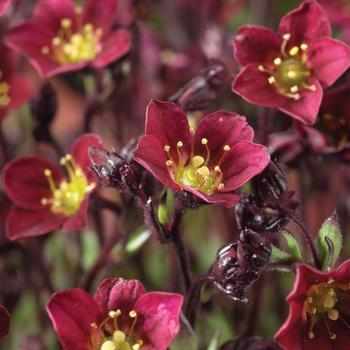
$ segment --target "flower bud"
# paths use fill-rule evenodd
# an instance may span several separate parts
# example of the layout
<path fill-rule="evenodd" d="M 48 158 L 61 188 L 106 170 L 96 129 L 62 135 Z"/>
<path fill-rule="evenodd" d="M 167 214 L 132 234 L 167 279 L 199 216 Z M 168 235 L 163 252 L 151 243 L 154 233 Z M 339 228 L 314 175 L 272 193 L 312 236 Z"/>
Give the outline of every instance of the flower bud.
<path fill-rule="evenodd" d="M 241 232 L 238 240 L 223 247 L 218 251 L 215 263 L 212 272 L 214 279 L 214 284 L 217 288 L 228 296 L 238 301 L 247 302 L 248 300 L 245 296 L 246 289 L 258 278 L 263 267 L 268 263 L 271 252 L 271 245 L 261 236 L 252 230 L 246 229 Z"/>

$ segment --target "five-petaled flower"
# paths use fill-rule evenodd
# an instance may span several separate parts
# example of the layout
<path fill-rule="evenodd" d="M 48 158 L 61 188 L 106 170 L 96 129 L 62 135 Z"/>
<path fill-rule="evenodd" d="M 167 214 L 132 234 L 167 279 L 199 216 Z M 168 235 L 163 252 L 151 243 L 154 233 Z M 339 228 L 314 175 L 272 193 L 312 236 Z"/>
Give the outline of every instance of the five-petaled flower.
<path fill-rule="evenodd" d="M 17 65 L 17 55 L 11 50 L 6 47 L 2 44 L 0 44 L 0 50 L 1 54 L 0 61 L 0 120 L 5 117 L 8 111 L 19 107 L 27 101 L 28 101 L 32 94 L 33 90 L 31 85 L 28 80 L 24 78 L 16 71 Z"/>
<path fill-rule="evenodd" d="M 159 292 L 145 292 L 143 285 L 138 280 L 125 280 L 121 278 L 106 278 L 98 287 L 94 298 L 83 289 L 70 289 L 55 293 L 51 298 L 47 306 L 47 310 L 55 329 L 64 350 L 128 350 L 167 350 L 180 329 L 179 317 L 183 301 L 183 297 L 179 294 Z"/>
<path fill-rule="evenodd" d="M 204 117 L 195 130 L 191 129 L 185 113 L 176 104 L 154 100 L 148 106 L 146 116 L 146 126 L 145 135 L 140 141 L 134 155 L 136 161 L 146 168 L 160 181 L 169 188 L 191 192 L 208 203 L 215 203 L 230 207 L 238 202 L 239 196 L 236 191 L 241 186 L 263 170 L 269 162 L 269 155 L 265 147 L 252 142 L 254 135 L 253 129 L 246 123 L 246 118 L 227 111 L 218 111 Z"/>
<path fill-rule="evenodd" d="M 6 336 L 8 334 L 10 326 L 10 318 L 9 314 L 7 310 L 4 306 L 0 305 L 0 340 Z"/>
<path fill-rule="evenodd" d="M 28 21 L 9 31 L 6 37 L 7 43 L 16 50 L 26 55 L 34 66 L 42 76 L 52 76 L 56 74 L 77 70 L 87 66 L 95 68 L 100 68 L 125 55 L 131 46 L 131 34 L 127 29 L 121 28 L 114 30 L 112 28 L 116 13 L 117 0 L 105 0 L 101 1 L 89 0 L 84 0 L 84 7 L 75 4 L 73 0 L 39 0 L 34 10 L 33 18 Z"/>
<path fill-rule="evenodd" d="M 348 260 L 336 269 L 328 272 L 323 272 L 305 264 L 298 265 L 294 287 L 287 300 L 290 305 L 289 317 L 279 330 L 275 337 L 277 341 L 284 349 L 303 350 L 312 350 L 316 349 L 329 350 L 345 350 L 349 349 L 350 339 L 350 315 L 349 311 L 350 293 L 350 260 Z"/>
<path fill-rule="evenodd" d="M 72 152 L 61 159 L 60 164 L 65 167 L 68 177 L 65 177 L 59 166 L 46 159 L 34 156 L 18 158 L 8 163 L 4 169 L 3 184 L 5 192 L 15 205 L 6 218 L 6 232 L 9 238 L 13 240 L 45 234 L 61 227 L 66 232 L 81 229 L 85 225 L 89 196 L 96 186 L 93 173 L 89 171 L 88 148 L 93 146 L 102 147 L 102 140 L 95 134 L 85 134 L 78 139 L 73 146 Z"/>
<path fill-rule="evenodd" d="M 332 84 L 350 65 L 350 48 L 340 41 L 330 38 L 331 28 L 327 17 L 321 6 L 314 1 L 306 1 L 299 7 L 282 18 L 279 25 L 279 35 L 275 34 L 272 30 L 257 26 L 244 26 L 240 28 L 233 42 L 236 60 L 244 67 L 234 80 L 232 87 L 233 91 L 252 103 L 269 107 L 275 107 L 296 119 L 306 124 L 311 124 L 315 122 L 323 94 L 323 88 Z"/>

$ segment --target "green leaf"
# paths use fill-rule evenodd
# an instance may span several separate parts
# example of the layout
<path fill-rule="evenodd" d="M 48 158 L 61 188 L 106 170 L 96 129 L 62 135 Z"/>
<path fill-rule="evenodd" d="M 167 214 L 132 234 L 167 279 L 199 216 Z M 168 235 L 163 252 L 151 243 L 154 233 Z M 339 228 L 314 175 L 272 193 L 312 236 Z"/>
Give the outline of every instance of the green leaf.
<path fill-rule="evenodd" d="M 214 334 L 210 343 L 208 346 L 207 350 L 217 350 L 219 349 L 219 345 L 220 333 L 219 331 L 216 331 Z"/>
<path fill-rule="evenodd" d="M 302 260 L 302 255 L 300 250 L 298 241 L 295 238 L 292 234 L 285 230 L 282 230 L 282 235 L 283 233 L 284 237 L 286 240 L 289 251 L 292 256 L 294 260 Z"/>
<path fill-rule="evenodd" d="M 270 258 L 270 262 L 278 262 L 289 261 L 293 259 L 292 255 L 286 252 L 271 244 L 272 250 L 272 252 Z"/>
<path fill-rule="evenodd" d="M 158 218 L 159 222 L 163 225 L 165 225 L 169 223 L 173 213 L 174 207 L 174 195 L 172 191 L 168 189 L 163 193 L 161 197 L 160 202 L 158 209 Z"/>
<path fill-rule="evenodd" d="M 125 249 L 126 253 L 131 254 L 132 254 L 138 251 L 144 244 L 149 238 L 151 235 L 151 231 L 143 229 L 144 230 L 139 230 L 130 235 L 130 237 L 126 245 Z"/>
<path fill-rule="evenodd" d="M 334 212 L 333 215 L 324 222 L 319 231 L 317 238 L 317 244 L 319 252 L 321 256 L 322 265 L 322 269 L 325 270 L 334 266 L 337 260 L 341 250 L 342 244 L 342 236 L 337 217 L 336 212 Z"/>

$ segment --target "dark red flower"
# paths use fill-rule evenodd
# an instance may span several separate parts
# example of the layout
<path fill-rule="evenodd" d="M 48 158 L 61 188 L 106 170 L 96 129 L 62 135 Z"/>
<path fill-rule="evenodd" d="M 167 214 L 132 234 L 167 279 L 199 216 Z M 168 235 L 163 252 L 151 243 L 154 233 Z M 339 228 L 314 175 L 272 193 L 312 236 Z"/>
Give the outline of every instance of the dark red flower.
<path fill-rule="evenodd" d="M 264 106 L 277 108 L 296 119 L 306 124 L 314 124 L 323 95 L 322 88 L 331 85 L 350 66 L 350 48 L 340 41 L 330 38 L 331 28 L 327 17 L 324 11 L 316 1 L 305 1 L 299 7 L 282 18 L 279 25 L 279 35 L 275 34 L 271 29 L 255 26 L 244 26 L 240 28 L 233 42 L 236 60 L 244 67 L 234 80 L 232 87 L 233 91 L 240 95 L 249 102 Z"/>
<path fill-rule="evenodd" d="M 0 340 L 6 336 L 8 334 L 10 326 L 10 317 L 8 312 L 6 308 L 1 305 L 0 306 Z"/>
<path fill-rule="evenodd" d="M 32 87 L 28 80 L 24 78 L 16 71 L 17 65 L 17 58 L 15 53 L 0 43 L 0 50 L 1 54 L 0 59 L 0 121 L 4 118 L 9 110 L 17 108 L 29 100 L 33 92 Z"/>
<path fill-rule="evenodd" d="M 166 350 L 177 334 L 180 328 L 179 317 L 183 301 L 183 297 L 179 294 L 159 292 L 152 292 L 146 293 L 142 284 L 136 280 L 125 280 L 121 278 L 106 278 L 98 287 L 94 298 L 83 289 L 69 289 L 53 294 L 47 306 L 47 310 L 64 350 L 128 350 Z"/>
<path fill-rule="evenodd" d="M 31 62 L 41 75 L 46 77 L 61 73 L 77 70 L 89 65 L 94 68 L 100 68 L 119 58 L 128 52 L 131 44 L 131 36 L 129 31 L 122 28 L 114 30 L 112 28 L 116 13 L 117 0 L 105 0 L 101 1 L 85 0 L 84 7 L 75 4 L 74 0 L 39 0 L 35 8 L 32 19 L 9 31 L 6 38 L 9 45 L 29 58 Z"/>
<path fill-rule="evenodd" d="M 154 100 L 148 106 L 146 116 L 146 126 L 145 135 L 139 143 L 134 155 L 135 159 L 165 185 L 174 190 L 184 190 L 192 193 L 209 203 L 215 203 L 230 207 L 237 203 L 239 196 L 235 191 L 254 176 L 263 170 L 269 161 L 269 154 L 264 146 L 252 143 L 254 135 L 253 129 L 248 125 L 244 117 L 225 111 L 218 111 L 204 117 L 195 131 L 191 129 L 185 113 L 175 104 Z"/>
<path fill-rule="evenodd" d="M 85 134 L 78 139 L 73 146 L 72 152 L 61 159 L 61 165 L 66 168 L 68 179 L 58 166 L 45 158 L 35 157 L 22 157 L 8 163 L 4 169 L 3 184 L 5 192 L 15 205 L 6 218 L 6 231 L 9 238 L 13 240 L 44 234 L 61 227 L 66 232 L 81 229 L 85 224 L 89 195 L 95 188 L 94 176 L 89 170 L 88 148 L 93 146 L 102 147 L 102 140 L 95 134 Z"/>
<path fill-rule="evenodd" d="M 348 260 L 336 269 L 326 272 L 319 271 L 305 264 L 298 265 L 297 269 L 296 280 L 292 291 L 287 299 L 290 309 L 288 318 L 279 330 L 275 337 L 277 342 L 286 350 L 312 350 L 316 349 L 325 350 L 348 350 L 350 342 L 350 260 Z"/>
<path fill-rule="evenodd" d="M 0 16 L 5 12 L 11 1 L 12 0 L 0 0 Z"/>

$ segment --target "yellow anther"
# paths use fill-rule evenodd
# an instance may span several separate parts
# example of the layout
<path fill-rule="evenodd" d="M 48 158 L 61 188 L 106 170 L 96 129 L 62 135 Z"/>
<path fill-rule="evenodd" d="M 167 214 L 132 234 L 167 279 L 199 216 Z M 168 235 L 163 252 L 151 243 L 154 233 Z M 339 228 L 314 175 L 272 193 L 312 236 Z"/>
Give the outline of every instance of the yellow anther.
<path fill-rule="evenodd" d="M 178 141 L 177 144 L 178 149 L 179 148 L 183 147 L 183 142 L 182 141 Z"/>
<path fill-rule="evenodd" d="M 295 85 L 291 87 L 290 90 L 292 93 L 295 93 L 299 91 L 299 89 L 297 85 Z"/>
<path fill-rule="evenodd" d="M 229 145 L 225 145 L 223 148 L 224 151 L 227 152 L 231 150 L 231 147 Z"/>
<path fill-rule="evenodd" d="M 268 78 L 268 82 L 271 84 L 274 84 L 276 81 L 275 77 L 271 76 Z"/>
<path fill-rule="evenodd" d="M 207 145 L 208 144 L 208 140 L 206 138 L 202 138 L 201 141 L 202 145 Z"/>
<path fill-rule="evenodd" d="M 329 319 L 334 321 L 338 320 L 339 316 L 339 312 L 335 309 L 332 309 L 328 311 L 328 317 Z"/>
<path fill-rule="evenodd" d="M 315 335 L 313 331 L 310 331 L 308 334 L 308 338 L 310 339 L 314 339 Z"/>
<path fill-rule="evenodd" d="M 215 172 L 221 172 L 221 168 L 219 166 L 215 166 L 214 169 Z"/>
<path fill-rule="evenodd" d="M 169 146 L 171 145 L 165 145 L 164 148 L 165 151 L 168 152 L 169 152 L 171 147 Z"/>
<path fill-rule="evenodd" d="M 109 311 L 108 316 L 109 314 L 109 317 L 113 319 L 113 318 L 117 317 L 116 314 L 116 312 L 114 311 Z"/>
<path fill-rule="evenodd" d="M 135 344 L 132 346 L 132 350 L 139 350 L 140 349 L 140 345 L 139 344 Z"/>
<path fill-rule="evenodd" d="M 48 177 L 52 176 L 52 171 L 50 169 L 46 169 L 44 170 L 44 174 L 47 178 Z"/>
<path fill-rule="evenodd" d="M 283 35 L 283 39 L 287 41 L 291 38 L 291 34 L 289 33 L 287 33 Z"/>
<path fill-rule="evenodd" d="M 337 334 L 331 333 L 330 334 L 330 338 L 331 340 L 335 340 L 337 336 L 335 335 Z"/>
<path fill-rule="evenodd" d="M 137 317 L 137 312 L 133 310 L 129 312 L 129 317 L 133 318 Z"/>
<path fill-rule="evenodd" d="M 93 30 L 93 25 L 90 23 L 88 23 L 84 25 L 84 30 L 89 33 L 91 33 Z"/>
<path fill-rule="evenodd" d="M 276 65 L 280 65 L 282 62 L 281 58 L 278 57 L 274 59 L 274 64 Z"/>
<path fill-rule="evenodd" d="M 47 205 L 48 203 L 48 199 L 46 198 L 42 198 L 41 201 L 42 206 L 43 205 Z"/>
<path fill-rule="evenodd" d="M 294 47 L 290 49 L 289 54 L 292 56 L 296 56 L 299 52 L 299 47 L 295 46 Z"/>
<path fill-rule="evenodd" d="M 64 28 L 69 28 L 72 24 L 72 20 L 68 18 L 65 18 L 61 20 L 61 26 Z"/>
<path fill-rule="evenodd" d="M 54 37 L 52 40 L 52 44 L 55 46 L 57 46 L 61 44 L 61 39 L 58 37 Z"/>
<path fill-rule="evenodd" d="M 303 50 L 307 50 L 308 46 L 307 44 L 303 43 L 300 45 L 300 48 Z"/>
<path fill-rule="evenodd" d="M 167 160 L 166 163 L 167 166 L 172 166 L 174 164 L 173 161 L 169 160 Z"/>
<path fill-rule="evenodd" d="M 192 158 L 192 162 L 191 162 L 194 167 L 196 168 L 202 165 L 205 161 L 203 157 L 201 156 L 197 156 L 199 155 L 195 156 Z"/>
<path fill-rule="evenodd" d="M 224 184 L 222 183 L 221 182 L 218 186 L 218 190 L 223 190 L 224 188 Z"/>
<path fill-rule="evenodd" d="M 210 173 L 210 171 L 208 167 L 204 166 L 200 168 L 197 171 L 197 173 L 206 178 L 207 177 L 209 177 Z"/>

